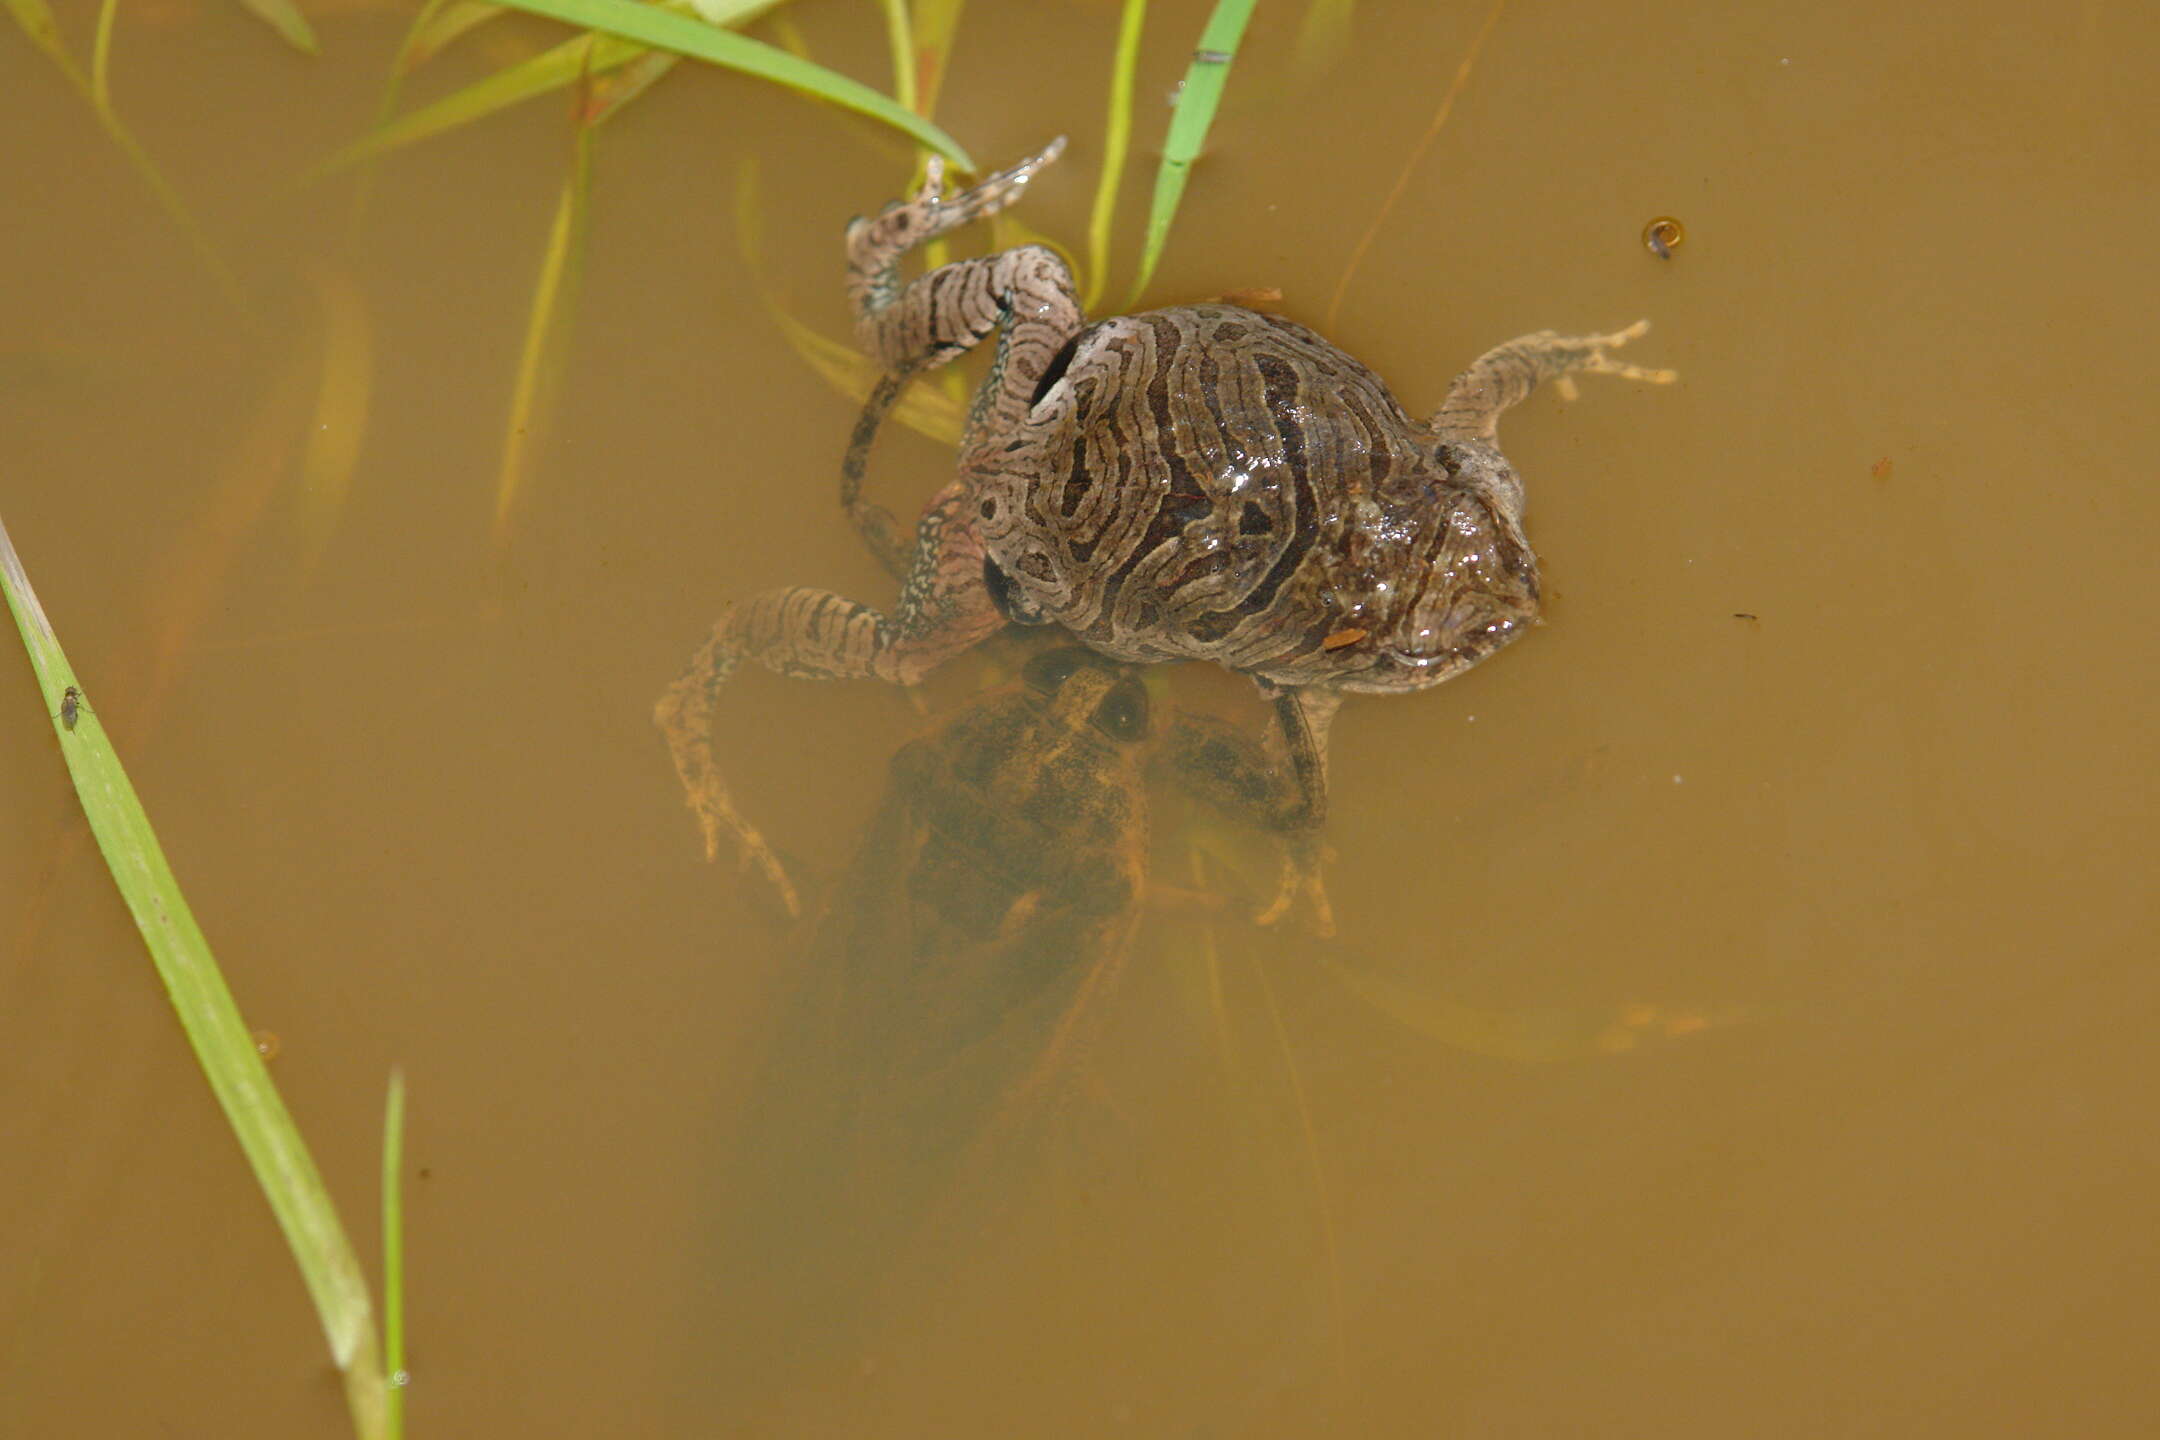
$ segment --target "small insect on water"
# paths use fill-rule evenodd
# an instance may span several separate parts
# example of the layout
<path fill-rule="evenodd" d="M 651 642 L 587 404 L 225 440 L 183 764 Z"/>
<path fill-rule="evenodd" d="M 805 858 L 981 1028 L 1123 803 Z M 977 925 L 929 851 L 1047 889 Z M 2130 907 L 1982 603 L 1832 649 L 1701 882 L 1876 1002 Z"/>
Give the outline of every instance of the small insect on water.
<path fill-rule="evenodd" d="M 1644 228 L 1642 235 L 1644 244 L 1658 259 L 1669 260 L 1684 241 L 1685 231 L 1679 220 L 1668 216 L 1660 216 L 1649 221 Z"/>
<path fill-rule="evenodd" d="M 69 685 L 64 692 L 62 705 L 57 717 L 66 729 L 71 731 L 75 729 L 82 706 L 82 693 L 78 687 Z"/>

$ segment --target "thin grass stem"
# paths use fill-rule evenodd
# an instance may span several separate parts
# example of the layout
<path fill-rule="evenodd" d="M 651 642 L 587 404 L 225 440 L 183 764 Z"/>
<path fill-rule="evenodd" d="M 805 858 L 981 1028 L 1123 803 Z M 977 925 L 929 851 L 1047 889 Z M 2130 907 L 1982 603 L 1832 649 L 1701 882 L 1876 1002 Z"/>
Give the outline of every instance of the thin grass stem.
<path fill-rule="evenodd" d="M 881 0 L 893 69 L 893 98 L 903 108 L 911 112 L 918 112 L 918 104 L 914 54 L 913 28 L 907 0 Z"/>
<path fill-rule="evenodd" d="M 102 110 L 110 108 L 109 65 L 113 28 L 118 0 L 102 0 L 97 20 L 93 46 L 91 72 L 91 103 Z"/>
<path fill-rule="evenodd" d="M 1108 283 L 1110 237 L 1123 173 L 1130 146 L 1132 99 L 1140 43 L 1148 0 L 1124 0 L 1111 79 L 1102 165 L 1089 222 L 1089 263 L 1083 305 L 1091 311 L 1098 303 Z"/>
<path fill-rule="evenodd" d="M 385 1440 L 401 1440 L 403 1429 L 403 1400 L 408 1381 L 405 1359 L 403 1301 L 404 1260 L 402 1214 L 402 1185 L 405 1114 L 405 1086 L 401 1069 L 393 1068 L 389 1080 L 384 1120 L 381 1183 L 383 1264 L 384 1360 L 387 1382 Z"/>
<path fill-rule="evenodd" d="M 1200 154 L 1234 62 L 1236 52 L 1256 0 L 1218 0 L 1203 29 L 1199 44 L 1180 89 L 1166 137 L 1146 230 L 1140 266 L 1127 306 L 1132 309 L 1152 278 L 1185 189 L 1193 163 Z"/>
<path fill-rule="evenodd" d="M 1412 151 L 1375 218 L 1359 240 L 1331 296 L 1322 328 L 1334 329 L 1347 288 L 1384 223 L 1404 195 L 1413 172 L 1445 126 L 1458 97 L 1465 87 L 1481 50 L 1505 8 L 1507 0 L 1494 0 L 1482 25 L 1465 54 L 1426 131 Z"/>

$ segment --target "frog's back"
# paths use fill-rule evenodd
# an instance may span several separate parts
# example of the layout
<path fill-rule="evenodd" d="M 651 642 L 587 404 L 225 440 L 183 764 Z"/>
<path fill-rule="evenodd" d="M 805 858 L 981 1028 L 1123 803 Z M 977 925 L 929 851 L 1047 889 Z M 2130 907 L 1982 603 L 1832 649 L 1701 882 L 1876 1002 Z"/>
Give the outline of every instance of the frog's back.
<path fill-rule="evenodd" d="M 1129 660 L 1205 659 L 1291 685 L 1323 680 L 1348 688 L 1403 689 L 1438 677 L 1395 680 L 1401 631 L 1458 509 L 1435 435 L 1410 418 L 1377 375 L 1318 335 L 1287 319 L 1226 305 L 1197 305 L 1110 319 L 1083 331 L 1043 392 L 1009 470 L 983 477 L 985 546 L 1028 605 L 1100 650 Z"/>

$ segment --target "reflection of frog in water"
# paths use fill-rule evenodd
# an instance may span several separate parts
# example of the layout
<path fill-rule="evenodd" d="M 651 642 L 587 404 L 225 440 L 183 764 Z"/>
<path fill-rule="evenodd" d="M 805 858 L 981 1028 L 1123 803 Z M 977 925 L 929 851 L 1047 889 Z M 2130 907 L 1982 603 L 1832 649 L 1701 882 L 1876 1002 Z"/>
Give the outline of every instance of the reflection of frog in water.
<path fill-rule="evenodd" d="M 831 1341 L 838 1315 L 857 1313 L 895 1258 L 947 1243 L 950 1224 L 924 1235 L 926 1216 L 995 1195 L 1027 1154 L 1040 1091 L 1098 1017 L 1149 899 L 1149 777 L 1159 773 L 1241 819 L 1293 802 L 1255 744 L 1208 715 L 1155 716 L 1137 670 L 1075 646 L 1033 654 L 1014 683 L 986 694 L 895 754 L 887 797 L 809 930 L 797 989 L 773 1039 L 737 1143 L 735 1252 L 722 1271 L 759 1294 L 756 1331 L 731 1345 L 798 1347 L 814 1332 Z"/>

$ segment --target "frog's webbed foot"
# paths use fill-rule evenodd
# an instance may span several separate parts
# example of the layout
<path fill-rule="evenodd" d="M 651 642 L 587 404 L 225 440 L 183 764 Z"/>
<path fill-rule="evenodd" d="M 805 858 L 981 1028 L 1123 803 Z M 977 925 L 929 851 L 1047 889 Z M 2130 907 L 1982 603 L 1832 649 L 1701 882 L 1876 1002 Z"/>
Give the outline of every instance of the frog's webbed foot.
<path fill-rule="evenodd" d="M 792 915 L 801 915 L 800 901 L 777 855 L 759 830 L 737 811 L 712 750 L 712 722 L 716 695 L 744 659 L 788 677 L 818 679 L 864 678 L 911 686 L 947 659 L 979 642 L 1004 625 L 982 581 L 983 555 L 979 538 L 969 524 L 968 491 L 956 482 L 933 499 L 918 524 L 913 559 L 899 602 L 891 614 L 822 589 L 794 587 L 764 591 L 735 606 L 716 624 L 707 642 L 654 707 L 655 722 L 665 735 L 692 808 L 699 818 L 708 858 L 715 858 L 724 838 L 732 836 L 745 864 L 761 869 Z"/>
<path fill-rule="evenodd" d="M 910 199 L 889 203 L 876 217 L 851 219 L 846 230 L 848 293 L 858 316 L 866 317 L 900 300 L 897 265 L 906 252 L 974 221 L 995 214 L 1018 200 L 1036 174 L 1060 156 L 1066 140 L 1060 135 L 1041 152 L 950 197 L 943 196 L 943 157 L 931 157 L 923 186 Z"/>
<path fill-rule="evenodd" d="M 1566 399 L 1574 399 L 1573 373 L 1598 373 L 1655 384 L 1670 384 L 1678 378 L 1676 371 L 1638 366 L 1615 358 L 1610 352 L 1647 333 L 1650 322 L 1641 320 L 1622 330 L 1605 334 L 1566 336 L 1544 330 L 1506 342 L 1480 357 L 1452 383 L 1447 398 L 1429 422 L 1445 439 L 1493 442 L 1499 418 L 1507 409 L 1527 398 L 1540 383 L 1552 381 Z"/>

